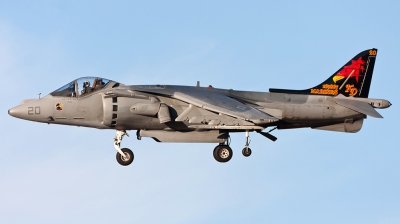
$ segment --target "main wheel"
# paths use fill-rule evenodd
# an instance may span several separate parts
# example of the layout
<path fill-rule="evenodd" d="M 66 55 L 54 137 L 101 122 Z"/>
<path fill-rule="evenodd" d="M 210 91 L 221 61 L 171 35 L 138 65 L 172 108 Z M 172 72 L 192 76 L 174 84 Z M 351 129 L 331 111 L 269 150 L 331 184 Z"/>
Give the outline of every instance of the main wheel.
<path fill-rule="evenodd" d="M 246 147 L 244 148 L 243 148 L 242 152 L 243 156 L 248 157 L 250 156 L 252 152 L 250 148 Z"/>
<path fill-rule="evenodd" d="M 117 161 L 120 165 L 125 166 L 129 165 L 133 162 L 134 158 L 134 154 L 133 153 L 130 149 L 126 148 L 121 148 L 122 152 L 125 154 L 125 158 L 119 153 L 117 151 L 116 157 Z"/>
<path fill-rule="evenodd" d="M 215 148 L 213 154 L 216 161 L 224 163 L 224 162 L 228 162 L 232 157 L 233 153 L 231 148 L 229 146 L 225 145 L 220 145 L 216 147 Z"/>

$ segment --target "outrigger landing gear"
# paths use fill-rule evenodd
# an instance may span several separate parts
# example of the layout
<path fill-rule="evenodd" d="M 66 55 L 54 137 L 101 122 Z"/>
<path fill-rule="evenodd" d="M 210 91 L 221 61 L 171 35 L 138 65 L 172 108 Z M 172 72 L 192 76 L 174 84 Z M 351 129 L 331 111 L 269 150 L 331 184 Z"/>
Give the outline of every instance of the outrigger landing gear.
<path fill-rule="evenodd" d="M 242 151 L 243 156 L 248 157 L 250 156 L 252 152 L 250 148 L 249 147 L 250 142 L 249 137 L 250 139 L 249 132 L 250 131 L 246 130 L 246 144 Z"/>
<path fill-rule="evenodd" d="M 129 137 L 128 133 L 124 130 L 117 130 L 116 136 L 114 138 L 114 146 L 117 151 L 116 157 L 117 161 L 120 165 L 126 166 L 131 164 L 133 162 L 134 156 L 133 152 L 130 149 L 126 148 L 120 149 L 120 144 L 124 136 L 126 135 Z"/>

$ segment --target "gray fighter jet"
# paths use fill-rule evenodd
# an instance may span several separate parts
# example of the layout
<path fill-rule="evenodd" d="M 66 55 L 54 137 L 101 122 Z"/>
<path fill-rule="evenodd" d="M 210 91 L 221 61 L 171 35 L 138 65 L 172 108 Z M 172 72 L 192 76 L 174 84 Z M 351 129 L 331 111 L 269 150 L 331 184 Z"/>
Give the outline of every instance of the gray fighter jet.
<path fill-rule="evenodd" d="M 125 166 L 131 164 L 134 158 L 132 151 L 126 148 L 120 148 L 121 141 L 127 130 L 137 130 L 136 134 L 138 141 L 143 137 L 150 137 L 159 142 L 219 143 L 213 150 L 213 157 L 219 162 L 228 162 L 232 156 L 232 150 L 229 145 L 231 132 L 246 132 L 246 142 L 242 154 L 247 157 L 251 155 L 249 144 L 249 132 L 256 132 L 273 141 L 278 139 L 269 133 L 276 129 L 287 129 L 307 127 L 315 129 L 353 133 L 358 132 L 367 116 L 383 118 L 375 109 L 387 108 L 392 105 L 388 100 L 368 98 L 373 71 L 378 49 L 369 49 L 358 54 L 325 81 L 315 87 L 303 90 L 271 89 L 267 92 L 238 91 L 208 87 L 192 86 L 158 85 L 125 85 L 108 79 L 93 77 L 86 77 L 77 79 L 56 90 L 43 98 L 23 100 L 20 105 L 8 110 L 9 115 L 22 119 L 45 123 L 88 127 L 102 129 L 115 129 L 117 133 L 114 139 L 114 146 L 117 151 L 116 157 L 119 164 Z"/>

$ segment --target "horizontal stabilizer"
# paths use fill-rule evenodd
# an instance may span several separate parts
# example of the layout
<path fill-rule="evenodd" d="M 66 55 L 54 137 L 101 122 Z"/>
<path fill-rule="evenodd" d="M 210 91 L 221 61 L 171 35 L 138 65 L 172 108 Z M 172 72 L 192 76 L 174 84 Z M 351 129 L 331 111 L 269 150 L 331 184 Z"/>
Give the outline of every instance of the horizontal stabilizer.
<path fill-rule="evenodd" d="M 369 103 L 360 101 L 354 99 L 342 98 L 334 97 L 336 98 L 328 98 L 328 100 L 333 102 L 350 109 L 355 111 L 372 117 L 379 118 L 383 118 Z"/>

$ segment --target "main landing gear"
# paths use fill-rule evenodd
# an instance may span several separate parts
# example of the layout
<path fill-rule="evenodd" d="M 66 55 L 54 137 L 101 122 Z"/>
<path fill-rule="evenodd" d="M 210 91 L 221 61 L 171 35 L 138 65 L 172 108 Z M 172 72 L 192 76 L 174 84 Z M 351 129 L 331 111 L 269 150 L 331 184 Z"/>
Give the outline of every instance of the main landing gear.
<path fill-rule="evenodd" d="M 233 152 L 229 145 L 229 139 L 223 144 L 221 144 L 215 147 L 213 153 L 213 155 L 216 161 L 223 163 L 227 162 L 232 158 Z M 243 156 L 248 157 L 252 154 L 252 152 L 250 148 L 249 149 L 250 139 L 249 132 L 250 131 L 246 130 L 246 142 L 245 146 L 242 151 Z"/>
<path fill-rule="evenodd" d="M 233 152 L 229 145 L 221 144 L 214 148 L 213 155 L 216 161 L 223 163 L 227 162 L 232 158 Z"/>
<path fill-rule="evenodd" d="M 116 136 L 114 138 L 114 146 L 117 152 L 116 156 L 117 162 L 121 165 L 125 166 L 129 165 L 133 162 L 134 158 L 134 154 L 133 153 L 130 149 L 126 148 L 124 148 L 120 149 L 120 144 L 124 136 L 126 135 L 129 137 L 128 133 L 124 130 L 117 130 Z"/>

